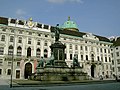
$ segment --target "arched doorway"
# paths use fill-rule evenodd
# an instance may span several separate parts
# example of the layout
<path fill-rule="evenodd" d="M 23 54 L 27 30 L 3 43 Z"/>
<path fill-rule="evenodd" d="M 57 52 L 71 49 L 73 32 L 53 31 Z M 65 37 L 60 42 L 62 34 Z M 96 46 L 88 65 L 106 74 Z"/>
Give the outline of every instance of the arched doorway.
<path fill-rule="evenodd" d="M 28 79 L 28 75 L 29 77 L 32 73 L 32 64 L 31 63 L 27 63 L 25 64 L 24 77 L 26 79 Z"/>
<path fill-rule="evenodd" d="M 27 57 L 31 57 L 31 49 L 30 46 L 27 50 Z"/>
<path fill-rule="evenodd" d="M 93 63 L 91 66 L 91 76 L 94 77 L 95 71 L 95 65 Z"/>

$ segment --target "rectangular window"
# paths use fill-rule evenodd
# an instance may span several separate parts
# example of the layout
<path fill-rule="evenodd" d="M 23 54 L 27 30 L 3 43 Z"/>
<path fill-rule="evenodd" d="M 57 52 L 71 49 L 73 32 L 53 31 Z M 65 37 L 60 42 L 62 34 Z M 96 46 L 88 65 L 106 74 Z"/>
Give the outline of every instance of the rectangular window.
<path fill-rule="evenodd" d="M 111 53 L 112 58 L 113 57 L 113 53 Z"/>
<path fill-rule="evenodd" d="M 8 66 L 11 66 L 12 62 L 8 62 Z"/>
<path fill-rule="evenodd" d="M 114 61 L 112 59 L 112 65 L 114 65 Z"/>
<path fill-rule="evenodd" d="M 13 42 L 14 41 L 14 37 L 12 36 L 10 36 L 10 42 Z"/>
<path fill-rule="evenodd" d="M 88 55 L 86 55 L 86 60 L 88 60 Z"/>
<path fill-rule="evenodd" d="M 99 56 L 97 56 L 98 61 L 100 61 Z"/>
<path fill-rule="evenodd" d="M 100 50 L 102 54 L 102 47 Z"/>
<path fill-rule="evenodd" d="M 78 46 L 76 44 L 75 46 L 75 50 L 78 50 Z"/>
<path fill-rule="evenodd" d="M 0 59 L 0 66 L 4 65 L 3 64 L 3 59 Z"/>
<path fill-rule="evenodd" d="M 80 46 L 80 50 L 83 50 L 83 48 L 84 47 Z"/>
<path fill-rule="evenodd" d="M 0 55 L 3 55 L 4 53 L 4 47 L 0 47 Z"/>
<path fill-rule="evenodd" d="M 49 26 L 48 25 L 44 25 L 44 29 L 48 29 Z"/>
<path fill-rule="evenodd" d="M 0 76 L 2 73 L 2 69 L 0 69 Z"/>
<path fill-rule="evenodd" d="M 120 72 L 120 67 L 118 67 L 118 72 Z"/>
<path fill-rule="evenodd" d="M 103 57 L 101 55 L 101 60 L 103 63 Z"/>
<path fill-rule="evenodd" d="M 118 57 L 119 56 L 119 52 L 116 52 L 116 56 Z"/>
<path fill-rule="evenodd" d="M 117 64 L 120 64 L 120 59 L 117 59 Z"/>
<path fill-rule="evenodd" d="M 65 53 L 64 57 L 66 60 L 67 56 L 66 58 L 66 53 Z"/>
<path fill-rule="evenodd" d="M 22 43 L 22 37 L 19 37 L 18 39 L 18 43 Z"/>
<path fill-rule="evenodd" d="M 28 44 L 31 44 L 31 38 L 28 38 Z"/>
<path fill-rule="evenodd" d="M 22 34 L 24 32 L 20 31 L 19 30 L 19 34 Z"/>
<path fill-rule="evenodd" d="M 6 29 L 4 28 L 3 27 L 2 31 L 6 32 Z"/>
<path fill-rule="evenodd" d="M 106 69 L 108 70 L 108 65 L 106 65 Z"/>
<path fill-rule="evenodd" d="M 1 40 L 1 41 L 5 41 L 5 35 L 2 35 Z"/>
<path fill-rule="evenodd" d="M 113 72 L 115 71 L 114 68 L 115 67 L 112 68 Z"/>
<path fill-rule="evenodd" d="M 110 54 L 110 49 L 108 49 L 108 54 Z"/>
<path fill-rule="evenodd" d="M 22 50 L 19 50 L 18 48 L 17 52 L 17 56 L 21 56 L 22 54 Z"/>
<path fill-rule="evenodd" d="M 38 40 L 37 43 L 37 45 L 40 45 L 40 40 Z"/>
<path fill-rule="evenodd" d="M 86 52 L 88 49 L 86 45 L 85 48 Z"/>
<path fill-rule="evenodd" d="M 14 33 L 14 30 L 11 30 L 11 33 Z"/>
<path fill-rule="evenodd" d="M 72 44 L 70 44 L 69 48 L 72 49 Z"/>
<path fill-rule="evenodd" d="M 70 60 L 72 60 L 72 54 L 70 54 Z"/>
<path fill-rule="evenodd" d="M 44 46 L 47 46 L 47 41 L 45 41 Z"/>
<path fill-rule="evenodd" d="M 17 62 L 17 67 L 20 67 L 20 62 Z"/>
<path fill-rule="evenodd" d="M 107 57 L 105 57 L 105 62 L 107 62 Z"/>
<path fill-rule="evenodd" d="M 32 35 L 32 32 L 27 33 L 30 35 Z"/>
<path fill-rule="evenodd" d="M 7 74 L 7 75 L 11 75 L 11 69 L 8 69 Z"/>
<path fill-rule="evenodd" d="M 97 52 L 99 52 L 99 48 L 97 48 Z"/>
<path fill-rule="evenodd" d="M 104 53 L 106 53 L 106 49 L 104 49 Z"/>

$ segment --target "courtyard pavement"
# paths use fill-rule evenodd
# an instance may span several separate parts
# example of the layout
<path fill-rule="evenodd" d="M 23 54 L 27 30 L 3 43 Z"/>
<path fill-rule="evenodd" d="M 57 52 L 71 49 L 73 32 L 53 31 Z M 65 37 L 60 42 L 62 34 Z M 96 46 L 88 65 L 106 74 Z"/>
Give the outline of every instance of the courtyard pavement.
<path fill-rule="evenodd" d="M 75 85 L 80 84 L 94 84 L 99 83 L 97 84 L 104 83 L 109 83 L 118 82 L 116 80 L 111 78 L 100 80 L 97 78 L 92 79 L 94 80 L 89 80 L 75 81 L 37 81 L 24 79 L 20 79 L 16 80 L 18 79 L 13 80 L 12 85 L 14 87 L 19 87 L 23 86 L 21 87 L 25 86 L 23 87 L 30 86 L 52 86 L 50 85 L 54 86 L 55 85 L 56 86 L 69 85 L 73 85 L 77 84 Z M 10 80 L 6 79 L 0 79 L 0 85 L 4 85 L 9 86 L 10 84 Z"/>
<path fill-rule="evenodd" d="M 69 85 L 73 85 L 88 84 L 96 84 L 109 83 L 113 83 L 118 82 L 116 80 L 111 78 L 100 80 L 97 78 L 92 79 L 94 80 L 89 80 L 75 81 L 41 81 L 27 80 L 23 79 L 25 80 L 13 80 L 13 87 L 32 87 L 30 86 L 34 87 L 39 86 L 45 87 L 43 86 L 56 86 Z"/>

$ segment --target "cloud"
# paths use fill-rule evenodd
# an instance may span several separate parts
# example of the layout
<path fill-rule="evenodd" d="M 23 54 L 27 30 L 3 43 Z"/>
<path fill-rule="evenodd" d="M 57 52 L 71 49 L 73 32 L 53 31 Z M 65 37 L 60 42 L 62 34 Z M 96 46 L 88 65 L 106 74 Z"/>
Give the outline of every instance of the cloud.
<path fill-rule="evenodd" d="M 25 16 L 27 12 L 25 12 L 25 11 L 21 9 L 17 9 L 15 12 L 16 17 L 22 19 L 24 19 L 24 15 Z"/>
<path fill-rule="evenodd" d="M 63 3 L 70 2 L 74 2 L 83 4 L 83 0 L 46 0 L 51 3 L 57 3 L 55 4 L 59 3 Z"/>

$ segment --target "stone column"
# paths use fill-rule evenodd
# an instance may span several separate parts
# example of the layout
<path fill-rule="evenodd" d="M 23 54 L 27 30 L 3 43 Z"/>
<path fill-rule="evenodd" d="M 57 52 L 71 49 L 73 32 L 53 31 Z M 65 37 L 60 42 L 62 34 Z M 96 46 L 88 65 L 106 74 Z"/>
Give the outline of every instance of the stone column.
<path fill-rule="evenodd" d="M 41 56 L 45 57 L 44 56 L 44 41 L 45 40 L 41 39 Z"/>
<path fill-rule="evenodd" d="M 17 36 L 15 34 L 14 36 L 13 46 L 14 50 L 14 55 L 17 55 L 17 45 L 18 41 L 17 40 Z"/>
<path fill-rule="evenodd" d="M 23 42 L 22 47 L 22 56 L 26 56 L 26 45 L 25 47 L 27 40 L 28 39 L 24 36 L 23 38 L 22 36 L 22 44 Z"/>
<path fill-rule="evenodd" d="M 6 34 L 6 43 L 4 49 L 4 54 L 8 55 L 9 42 L 9 34 Z"/>

